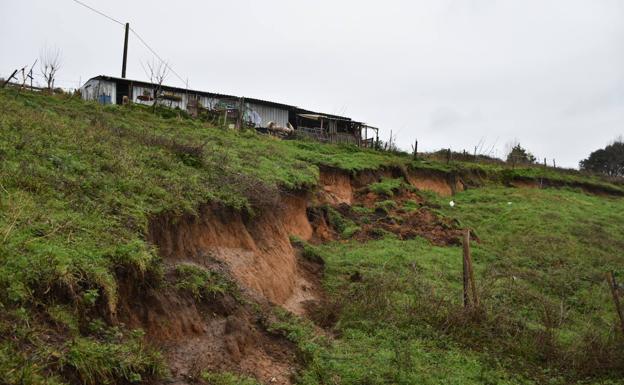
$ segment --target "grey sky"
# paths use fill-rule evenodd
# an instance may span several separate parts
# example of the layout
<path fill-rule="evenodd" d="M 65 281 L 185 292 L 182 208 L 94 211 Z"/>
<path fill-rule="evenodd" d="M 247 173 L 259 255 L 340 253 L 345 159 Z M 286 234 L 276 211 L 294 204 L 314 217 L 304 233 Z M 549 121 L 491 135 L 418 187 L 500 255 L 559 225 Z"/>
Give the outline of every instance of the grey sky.
<path fill-rule="evenodd" d="M 343 114 L 382 128 L 384 140 L 393 129 L 400 146 L 407 149 L 416 137 L 423 151 L 449 147 L 470 150 L 480 142 L 496 148 L 501 157 L 506 143 L 516 138 L 539 158 L 556 158 L 559 164 L 576 168 L 578 161 L 624 132 L 624 0 L 431 0 L 427 1 L 309 0 L 148 1 L 82 0 L 119 20 L 126 21 L 184 78 L 188 77 L 191 88 L 273 100 L 324 112 Z M 120 75 L 123 28 L 69 0 L 0 0 L 0 75 L 7 76 L 13 69 L 32 63 L 45 43 L 62 49 L 64 65 L 58 76 L 62 87 L 76 87 L 79 81 L 99 74 Z M 151 54 L 131 35 L 128 77 L 146 79 L 140 63 L 151 60 Z M 181 85 L 177 77 L 169 76 L 167 84 Z"/>

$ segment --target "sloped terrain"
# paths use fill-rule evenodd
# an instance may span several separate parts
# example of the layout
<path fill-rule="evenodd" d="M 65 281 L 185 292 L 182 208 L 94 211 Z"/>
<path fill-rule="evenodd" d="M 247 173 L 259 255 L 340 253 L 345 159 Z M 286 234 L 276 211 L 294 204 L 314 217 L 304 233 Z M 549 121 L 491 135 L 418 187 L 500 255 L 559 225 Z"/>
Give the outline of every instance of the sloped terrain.
<path fill-rule="evenodd" d="M 446 162 L 312 142 L 284 141 L 247 131 L 236 132 L 184 117 L 180 112 L 165 110 L 154 113 L 138 106 L 98 106 L 66 95 L 48 96 L 4 90 L 0 92 L 0 379 L 9 384 L 173 383 L 178 384 L 345 384 L 620 383 L 624 373 L 623 342 L 604 277 L 605 271 L 623 272 L 624 212 L 622 184 L 575 172 L 538 167 L 511 168 L 499 163 Z M 461 233 L 470 228 L 481 307 L 466 310 L 461 304 Z"/>

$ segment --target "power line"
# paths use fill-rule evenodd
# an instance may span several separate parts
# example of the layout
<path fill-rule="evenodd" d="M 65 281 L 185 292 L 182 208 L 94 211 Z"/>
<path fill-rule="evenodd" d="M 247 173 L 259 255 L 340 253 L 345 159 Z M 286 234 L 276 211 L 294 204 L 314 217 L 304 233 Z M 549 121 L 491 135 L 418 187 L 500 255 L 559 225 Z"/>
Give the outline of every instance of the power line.
<path fill-rule="evenodd" d="M 149 51 L 164 64 L 164 66 L 168 69 L 183 83 L 187 85 L 187 82 L 164 60 L 156 53 L 154 49 L 152 49 L 138 33 L 132 28 L 129 29 Z"/>
<path fill-rule="evenodd" d="M 137 39 L 169 70 L 184 84 L 188 87 L 188 82 L 179 75 L 159 54 L 152 48 L 147 43 L 132 27 L 130 30 Z M 122 26 L 126 24 L 82 2 L 78 0 L 71 0 L 76 3 L 104 17 Z"/>
<path fill-rule="evenodd" d="M 122 26 L 126 25 L 124 23 L 110 16 L 109 16 L 98 10 L 78 0 L 72 0 L 76 3 L 84 7 L 89 9 L 94 12 Z"/>

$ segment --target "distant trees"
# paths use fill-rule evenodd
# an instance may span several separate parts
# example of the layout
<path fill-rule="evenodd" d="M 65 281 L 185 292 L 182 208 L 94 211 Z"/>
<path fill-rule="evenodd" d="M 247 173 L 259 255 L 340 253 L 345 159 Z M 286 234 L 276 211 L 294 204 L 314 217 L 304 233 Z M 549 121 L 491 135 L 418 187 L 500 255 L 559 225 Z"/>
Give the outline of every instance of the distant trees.
<path fill-rule="evenodd" d="M 535 156 L 522 147 L 519 142 L 514 144 L 510 145 L 511 148 L 508 153 L 506 161 L 510 163 L 516 164 L 527 163 L 534 163 L 536 160 Z"/>
<path fill-rule="evenodd" d="M 621 136 L 611 144 L 602 149 L 597 150 L 591 153 L 587 159 L 580 161 L 579 165 L 581 170 L 589 171 L 603 174 L 609 176 L 615 177 L 620 176 L 624 176 L 624 140 Z"/>

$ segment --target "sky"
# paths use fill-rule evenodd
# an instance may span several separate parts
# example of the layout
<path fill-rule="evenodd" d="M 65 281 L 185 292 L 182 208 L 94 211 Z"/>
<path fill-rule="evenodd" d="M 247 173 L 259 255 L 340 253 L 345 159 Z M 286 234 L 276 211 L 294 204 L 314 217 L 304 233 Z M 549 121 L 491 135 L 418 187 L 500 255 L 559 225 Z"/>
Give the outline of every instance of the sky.
<path fill-rule="evenodd" d="M 121 22 L 127 22 L 173 69 L 181 79 L 171 73 L 165 83 L 181 87 L 188 80 L 189 88 L 275 101 L 321 112 L 344 115 L 380 128 L 380 138 L 387 140 L 391 132 L 400 147 L 407 150 L 418 139 L 420 152 L 449 148 L 503 157 L 510 142 L 518 142 L 539 158 L 568 167 L 577 167 L 579 161 L 624 133 L 624 0 L 264 0 L 192 1 L 132 0 L 80 0 Z M 89 78 L 101 74 L 120 76 L 124 27 L 70 0 L 0 0 L 0 77 L 34 62 L 44 47 L 57 47 L 62 53 L 62 65 L 56 85 L 72 89 Z M 128 78 L 147 80 L 143 66 L 156 59 L 131 33 L 128 60 Z"/>

